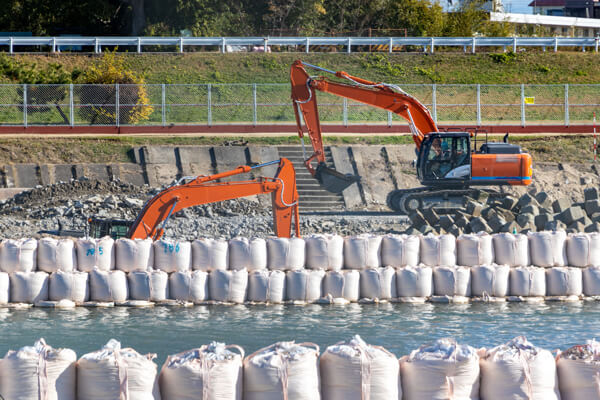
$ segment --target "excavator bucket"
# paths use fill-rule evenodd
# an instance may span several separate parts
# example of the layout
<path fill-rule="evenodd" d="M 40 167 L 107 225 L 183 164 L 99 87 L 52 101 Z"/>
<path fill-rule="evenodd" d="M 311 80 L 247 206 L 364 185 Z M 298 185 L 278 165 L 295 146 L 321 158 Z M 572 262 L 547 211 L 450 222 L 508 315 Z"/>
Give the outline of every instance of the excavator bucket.
<path fill-rule="evenodd" d="M 340 193 L 349 186 L 356 182 L 360 181 L 360 176 L 356 176 L 354 175 L 341 173 L 331 168 L 327 167 L 323 164 L 319 164 L 316 170 L 315 177 L 326 190 L 333 193 Z"/>

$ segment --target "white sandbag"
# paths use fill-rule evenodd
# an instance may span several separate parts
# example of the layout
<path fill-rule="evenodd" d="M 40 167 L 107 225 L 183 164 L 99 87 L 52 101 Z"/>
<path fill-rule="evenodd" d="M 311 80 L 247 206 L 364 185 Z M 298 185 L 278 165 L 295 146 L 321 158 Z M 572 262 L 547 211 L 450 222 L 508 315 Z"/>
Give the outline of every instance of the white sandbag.
<path fill-rule="evenodd" d="M 420 262 L 429 266 L 452 266 L 456 265 L 456 238 L 450 234 L 436 235 L 430 234 L 420 237 Z"/>
<path fill-rule="evenodd" d="M 563 400 L 600 400 L 599 380 L 600 374 L 600 344 L 594 341 L 590 341 L 585 345 L 577 345 L 570 348 L 559 354 L 556 363 L 558 375 L 558 381 L 561 398 Z"/>
<path fill-rule="evenodd" d="M 398 399 L 402 398 L 400 386 L 399 366 L 397 358 L 382 347 L 368 345 L 357 335 L 352 340 L 329 346 L 320 358 L 321 392 L 324 400 L 379 400 Z"/>
<path fill-rule="evenodd" d="M 583 284 L 582 271 L 580 268 L 572 267 L 554 267 L 546 269 L 546 295 L 551 296 L 580 296 L 583 291 Z"/>
<path fill-rule="evenodd" d="M 245 268 L 249 271 L 263 269 L 267 269 L 267 249 L 265 240 L 261 238 L 251 238 L 251 239 L 240 237 L 229 240 L 229 269 L 236 270 Z"/>
<path fill-rule="evenodd" d="M 34 239 L 27 238 L 17 240 L 7 239 L 0 241 L 0 271 L 10 273 L 19 271 L 20 272 L 28 272 L 36 270 L 37 252 L 37 241 Z"/>
<path fill-rule="evenodd" d="M 216 301 L 225 302 L 242 303 L 245 301 L 248 282 L 248 273 L 246 269 L 242 269 L 240 270 L 229 270 L 225 271 L 221 270 L 213 270 L 209 275 L 209 285 L 210 299 Z"/>
<path fill-rule="evenodd" d="M 480 360 L 481 376 L 481 398 L 488 400 L 524 399 L 531 400 L 559 400 L 558 383 L 554 358 L 550 351 L 536 347 L 530 343 L 523 337 L 517 337 L 507 343 L 485 351 Z"/>
<path fill-rule="evenodd" d="M 322 291 L 323 296 L 327 296 L 329 295 L 333 298 L 342 298 L 352 302 L 358 301 L 360 297 L 360 272 L 356 270 L 341 270 L 339 271 L 328 271 L 325 275 L 323 280 Z"/>
<path fill-rule="evenodd" d="M 326 272 L 322 270 L 294 270 L 286 272 L 286 287 L 287 299 L 293 301 L 313 302 L 322 297 L 322 282 Z"/>
<path fill-rule="evenodd" d="M 49 278 L 49 299 L 52 301 L 69 300 L 79 304 L 89 300 L 88 273 L 76 271 L 70 272 L 66 272 L 59 270 L 59 271 L 52 273 Z"/>
<path fill-rule="evenodd" d="M 180 271 L 169 274 L 169 294 L 171 299 L 196 303 L 204 302 L 209 299 L 208 273 L 204 271 L 195 271 Z"/>
<path fill-rule="evenodd" d="M 114 400 L 118 399 L 137 400 L 160 400 L 160 395 L 157 383 L 157 366 L 152 360 L 157 356 L 153 354 L 142 355 L 130 348 L 121 349 L 121 344 L 112 338 L 101 350 L 86 354 L 77 361 L 77 400 Z"/>
<path fill-rule="evenodd" d="M 281 238 L 268 238 L 266 242 L 267 246 L 267 266 L 269 270 L 296 270 L 304 268 L 305 258 L 305 244 L 303 239 L 295 237 L 291 238 Z"/>
<path fill-rule="evenodd" d="M 587 296 L 600 296 L 600 267 L 595 266 L 593 267 L 589 267 L 584 269 L 582 273 L 583 285 L 583 293 Z"/>
<path fill-rule="evenodd" d="M 191 247 L 191 243 L 187 241 L 180 241 L 164 239 L 161 239 L 153 243 L 154 253 L 154 268 L 168 273 L 180 271 L 186 271 L 191 270 L 192 262 Z"/>
<path fill-rule="evenodd" d="M 105 271 L 111 270 L 115 268 L 114 246 L 114 240 L 108 236 L 97 239 L 87 238 L 85 239 L 81 238 L 76 240 L 77 258 L 77 266 L 80 271 L 85 272 L 89 272 L 96 268 Z"/>
<path fill-rule="evenodd" d="M 529 296 L 533 297 L 546 295 L 546 280 L 545 271 L 543 268 L 535 267 L 517 267 L 510 270 L 510 289 L 509 289 L 511 296 Z"/>
<path fill-rule="evenodd" d="M 120 238 L 115 241 L 115 250 L 116 256 L 115 267 L 121 271 L 128 272 L 151 269 L 154 264 L 153 242 L 152 239 L 136 239 Z"/>
<path fill-rule="evenodd" d="M 104 271 L 95 269 L 89 272 L 89 276 L 90 300 L 97 302 L 125 302 L 128 298 L 128 286 L 127 277 L 124 272 L 119 270 L 109 271 Z"/>
<path fill-rule="evenodd" d="M 471 267 L 471 295 L 479 297 L 485 296 L 498 297 L 506 297 L 509 293 L 509 283 L 510 267 L 503 265 L 483 265 Z"/>
<path fill-rule="evenodd" d="M 531 264 L 541 267 L 564 266 L 566 265 L 566 231 L 543 231 L 541 232 L 529 232 L 528 235 L 531 260 Z"/>
<path fill-rule="evenodd" d="M 209 345 L 204 345 L 199 348 L 168 356 L 166 361 L 161 370 L 159 377 L 161 396 L 162 400 L 241 400 L 243 391 L 243 364 L 244 352 L 242 348 L 236 345 L 227 345 L 214 342 Z"/>
<path fill-rule="evenodd" d="M 471 294 L 471 276 L 470 269 L 465 267 L 433 267 L 434 291 L 435 295 L 440 296 L 460 296 L 469 297 Z"/>
<path fill-rule="evenodd" d="M 315 234 L 304 237 L 306 254 L 306 268 L 311 269 L 339 270 L 343 268 L 344 262 L 344 255 L 343 251 L 344 245 L 344 240 L 341 236 L 333 234 Z"/>
<path fill-rule="evenodd" d="M 389 234 L 384 236 L 383 235 L 381 246 L 381 261 L 383 266 L 399 267 L 412 266 L 416 266 L 419 264 L 420 250 L 420 237 L 413 235 L 401 235 Z"/>
<path fill-rule="evenodd" d="M 193 241 L 192 244 L 192 267 L 194 270 L 211 271 L 217 269 L 225 270 L 228 268 L 229 260 L 228 242 L 224 239 L 201 238 Z"/>
<path fill-rule="evenodd" d="M 44 339 L 40 339 L 32 346 L 24 347 L 17 351 L 9 350 L 0 363 L 0 383 L 3 399 L 36 400 L 76 400 L 77 373 L 76 366 L 77 357 L 75 351 L 68 349 L 55 349 L 45 343 Z"/>
<path fill-rule="evenodd" d="M 361 235 L 346 237 L 344 239 L 344 262 L 345 268 L 361 270 L 369 268 L 377 268 L 381 266 L 380 248 L 382 240 L 382 236 L 369 234 L 361 234 Z"/>
<path fill-rule="evenodd" d="M 159 301 L 163 301 L 169 298 L 169 277 L 166 272 L 158 270 L 154 270 L 150 271 L 133 271 L 128 274 L 129 295 L 129 299 L 136 300 Z"/>
<path fill-rule="evenodd" d="M 479 357 L 475 348 L 465 345 L 459 345 L 452 339 L 440 339 L 430 345 L 425 345 L 414 351 L 408 356 L 403 357 L 400 362 L 403 398 L 410 400 L 440 400 L 444 399 L 463 400 L 479 400 Z"/>
<path fill-rule="evenodd" d="M 244 359 L 244 381 L 243 400 L 320 400 L 318 359 L 319 355 L 319 346 L 310 343 L 279 342 L 265 348 L 261 349 Z"/>
<path fill-rule="evenodd" d="M 526 266 L 530 265 L 529 245 L 529 241 L 526 235 L 522 234 L 499 233 L 492 236 L 493 240 L 495 263 L 499 265 L 507 265 L 511 267 L 522 266 Z"/>
<path fill-rule="evenodd" d="M 70 239 L 57 239 L 46 237 L 38 240 L 37 253 L 37 269 L 45 272 L 52 273 L 60 270 L 63 271 L 70 272 L 77 269 L 77 255 L 74 241 Z"/>
<path fill-rule="evenodd" d="M 484 232 L 482 232 L 475 234 L 468 234 L 460 235 L 457 239 L 457 257 L 458 265 L 465 266 L 471 266 L 488 265 L 494 262 L 494 257 L 492 236 Z"/>
<path fill-rule="evenodd" d="M 566 250 L 568 262 L 568 265 L 577 267 L 600 266 L 600 233 L 596 232 L 590 233 L 582 233 L 572 233 L 568 235 L 566 243 Z"/>
<path fill-rule="evenodd" d="M 433 293 L 433 271 L 431 267 L 423 266 L 414 267 L 410 266 L 396 269 L 396 279 L 397 297 L 430 297 Z"/>
<path fill-rule="evenodd" d="M 360 294 L 361 298 L 376 299 L 389 299 L 397 297 L 396 286 L 396 274 L 394 268 L 390 267 L 380 268 L 373 268 L 360 271 Z"/>
<path fill-rule="evenodd" d="M 282 271 L 255 270 L 257 271 L 251 271 L 248 275 L 248 288 L 247 301 L 258 302 L 281 303 L 286 299 L 286 289 L 285 285 L 286 279 L 286 274 Z"/>
<path fill-rule="evenodd" d="M 34 304 L 40 301 L 44 301 L 48 300 L 48 274 L 39 270 L 38 272 L 15 272 L 10 275 L 10 298 L 12 303 L 29 303 Z"/>

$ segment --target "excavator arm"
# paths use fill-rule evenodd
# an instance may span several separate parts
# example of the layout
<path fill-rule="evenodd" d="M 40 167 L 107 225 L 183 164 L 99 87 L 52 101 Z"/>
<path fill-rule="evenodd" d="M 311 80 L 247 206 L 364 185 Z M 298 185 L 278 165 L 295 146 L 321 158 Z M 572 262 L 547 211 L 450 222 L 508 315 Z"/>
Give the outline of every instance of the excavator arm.
<path fill-rule="evenodd" d="M 296 185 L 295 171 L 292 164 L 288 159 L 282 159 L 255 166 L 240 166 L 233 170 L 208 176 L 201 176 L 195 177 L 187 183 L 175 185 L 164 190 L 148 201 L 130 228 L 127 236 L 132 239 L 139 238 L 143 239 L 150 238 L 157 241 L 163 234 L 166 223 L 173 214 L 183 209 L 193 206 L 260 194 L 272 193 L 272 200 L 274 229 L 277 236 L 282 237 L 290 237 L 291 233 L 292 219 L 294 220 L 295 234 L 299 237 L 298 195 Z M 239 181 L 217 182 L 217 180 L 231 176 L 249 172 L 254 169 L 279 163 L 279 168 L 274 178 L 262 177 L 251 180 Z"/>

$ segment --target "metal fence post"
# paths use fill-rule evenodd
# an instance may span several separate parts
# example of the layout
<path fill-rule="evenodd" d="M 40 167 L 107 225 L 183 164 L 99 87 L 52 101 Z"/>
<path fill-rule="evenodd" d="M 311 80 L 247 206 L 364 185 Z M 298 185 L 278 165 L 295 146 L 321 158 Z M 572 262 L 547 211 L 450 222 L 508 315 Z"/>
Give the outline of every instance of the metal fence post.
<path fill-rule="evenodd" d="M 73 84 L 69 84 L 69 104 L 70 112 L 69 114 L 70 124 L 73 128 L 74 124 L 74 105 L 73 88 Z"/>
<path fill-rule="evenodd" d="M 567 126 L 568 127 L 570 123 L 569 108 L 569 84 L 565 84 L 564 91 L 565 89 L 565 101 L 564 99 L 565 105 L 565 126 Z"/>
<path fill-rule="evenodd" d="M 53 37 L 52 40 L 52 53 L 55 53 L 56 51 L 56 37 Z"/>
<path fill-rule="evenodd" d="M 351 52 L 351 39 L 352 38 L 348 37 L 347 42 L 347 53 L 350 54 Z"/>
<path fill-rule="evenodd" d="M 310 40 L 307 36 L 306 38 L 305 51 L 308 55 L 309 52 Z"/>
<path fill-rule="evenodd" d="M 27 90 L 28 86 L 29 85 L 25 84 L 23 86 L 23 119 L 24 127 L 26 127 L 28 126 L 27 115 Z"/>
<path fill-rule="evenodd" d="M 141 53 L 142 52 L 141 47 L 141 39 L 139 36 L 137 39 L 137 53 Z"/>
<path fill-rule="evenodd" d="M 595 40 L 595 52 L 597 53 L 599 50 L 599 44 L 600 38 L 598 37 L 596 37 Z"/>
<path fill-rule="evenodd" d="M 479 84 L 477 84 L 477 126 L 481 126 L 482 122 L 481 117 L 481 85 Z"/>
<path fill-rule="evenodd" d="M 120 101 L 119 94 L 120 96 L 119 89 L 119 85 L 117 82 L 115 85 L 115 114 L 116 126 L 119 127 L 120 125 Z"/>
<path fill-rule="evenodd" d="M 522 127 L 525 127 L 526 122 L 525 107 L 525 85 L 523 84 L 521 84 L 521 123 Z"/>
<path fill-rule="evenodd" d="M 207 108 L 208 106 L 207 120 L 208 126 L 212 126 L 212 85 L 209 83 L 207 86 Z"/>
<path fill-rule="evenodd" d="M 393 122 L 392 116 L 392 112 L 388 111 L 387 114 L 387 121 L 388 127 L 391 127 L 392 125 L 392 120 Z"/>
<path fill-rule="evenodd" d="M 13 40 L 14 40 L 12 36 L 11 36 L 9 40 L 9 51 L 12 55 L 13 51 Z"/>
<path fill-rule="evenodd" d="M 515 37 L 513 37 L 513 53 L 516 53 L 517 51 L 517 38 Z"/>
<path fill-rule="evenodd" d="M 436 125 L 438 121 L 437 112 L 437 84 L 432 84 L 432 104 L 433 116 L 434 120 L 436 123 Z"/>
<path fill-rule="evenodd" d="M 475 54 L 476 52 L 476 39 L 474 36 L 472 39 L 472 54 Z"/>
<path fill-rule="evenodd" d="M 95 53 L 99 53 L 100 51 L 99 41 L 98 38 L 95 38 Z"/>
<path fill-rule="evenodd" d="M 346 128 L 348 125 L 348 103 L 346 98 L 343 98 L 343 124 Z"/>
<path fill-rule="evenodd" d="M 180 37 L 179 40 L 179 52 L 182 53 L 184 52 L 183 37 Z"/>
<path fill-rule="evenodd" d="M 225 53 L 226 51 L 226 41 L 224 37 L 222 37 L 221 40 L 221 53 Z M 266 53 L 266 48 L 265 51 Z"/>
<path fill-rule="evenodd" d="M 558 50 L 558 37 L 555 37 L 554 40 L 554 52 L 557 52 Z"/>
<path fill-rule="evenodd" d="M 166 86 L 163 82 L 161 89 L 161 100 L 162 118 L 162 126 L 166 126 Z"/>
<path fill-rule="evenodd" d="M 393 51 L 393 39 L 391 36 L 389 39 L 389 53 L 392 53 Z"/>
<path fill-rule="evenodd" d="M 435 50 L 434 49 L 434 39 L 433 36 L 430 40 L 431 52 L 433 54 Z"/>
<path fill-rule="evenodd" d="M 257 86 L 255 82 L 252 86 L 253 96 L 253 126 L 256 126 L 257 124 Z"/>

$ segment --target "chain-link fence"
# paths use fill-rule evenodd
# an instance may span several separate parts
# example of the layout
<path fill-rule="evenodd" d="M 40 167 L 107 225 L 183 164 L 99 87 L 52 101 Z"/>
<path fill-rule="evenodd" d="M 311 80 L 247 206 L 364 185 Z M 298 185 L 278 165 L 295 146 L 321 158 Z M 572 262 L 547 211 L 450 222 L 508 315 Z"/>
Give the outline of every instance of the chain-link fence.
<path fill-rule="evenodd" d="M 149 125 L 162 126 L 171 125 L 264 124 L 293 124 L 295 120 L 288 84 L 161 84 L 155 85 L 0 85 L 0 125 L 28 126 L 33 125 L 81 126 L 90 125 L 118 126 L 123 125 Z M 500 125 L 585 124 L 592 120 L 594 112 L 600 112 L 600 85 L 472 85 L 408 84 L 400 86 L 427 106 L 438 124 L 451 125 Z M 392 113 L 325 93 L 317 93 L 320 117 L 323 123 L 348 125 L 355 124 L 407 124 L 403 119 Z"/>

